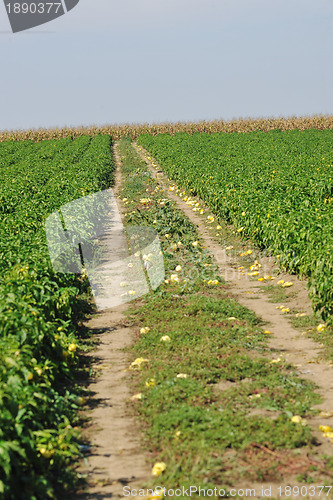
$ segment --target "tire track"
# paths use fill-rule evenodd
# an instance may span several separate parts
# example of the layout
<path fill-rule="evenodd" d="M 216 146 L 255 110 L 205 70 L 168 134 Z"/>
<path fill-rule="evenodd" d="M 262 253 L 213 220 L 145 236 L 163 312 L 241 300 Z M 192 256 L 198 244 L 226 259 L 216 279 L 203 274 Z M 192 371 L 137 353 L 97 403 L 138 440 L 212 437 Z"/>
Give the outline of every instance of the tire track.
<path fill-rule="evenodd" d="M 92 423 L 83 431 L 92 445 L 91 451 L 85 456 L 84 462 L 80 466 L 79 472 L 88 475 L 88 492 L 81 493 L 75 498 L 85 500 L 115 498 L 123 498 L 123 488 L 126 484 L 131 488 L 142 488 L 144 483 L 151 478 L 151 468 L 149 464 L 149 453 L 143 454 L 140 442 L 140 431 L 138 422 L 129 413 L 129 402 L 131 395 L 129 385 L 126 379 L 127 370 L 131 361 L 122 350 L 134 341 L 134 330 L 127 326 L 124 312 L 130 307 L 128 303 L 97 313 L 89 320 L 84 325 L 94 332 L 99 342 L 97 350 L 91 352 L 86 355 L 93 359 L 92 368 L 99 373 L 96 378 L 90 379 L 87 389 L 93 394 L 89 402 L 91 409 L 86 411 Z M 114 144 L 114 155 L 117 166 L 116 173 L 117 184 L 113 191 L 116 196 L 119 192 L 121 183 L 121 175 L 120 160 L 117 150 L 118 143 Z M 122 207 L 118 205 L 119 213 L 123 213 Z"/>
<path fill-rule="evenodd" d="M 269 330 L 273 333 L 268 338 L 270 349 L 275 353 L 274 357 L 279 356 L 295 366 L 299 375 L 315 383 L 318 387 L 317 393 L 322 397 L 322 403 L 313 407 L 325 412 L 332 412 L 332 417 L 318 416 L 306 419 L 312 427 L 313 435 L 320 444 L 317 448 L 316 454 L 332 455 L 333 445 L 329 439 L 322 436 L 319 425 L 328 425 L 333 427 L 333 371 L 332 363 L 320 360 L 319 356 L 322 351 L 322 346 L 310 338 L 303 335 L 297 330 L 291 326 L 286 316 L 276 309 L 276 304 L 271 302 L 258 291 L 258 282 L 250 281 L 247 277 L 236 271 L 235 259 L 227 254 L 226 250 L 211 237 L 208 230 L 203 223 L 203 219 L 195 213 L 183 200 L 168 189 L 170 182 L 159 166 L 156 170 L 152 164 L 159 164 L 150 154 L 134 142 L 133 144 L 138 154 L 147 164 L 152 175 L 165 191 L 169 199 L 174 201 L 196 227 L 199 235 L 203 240 L 206 248 L 215 258 L 220 273 L 230 287 L 230 290 L 239 303 L 251 310 L 268 325 Z M 280 276 L 287 281 L 293 281 L 301 297 L 301 302 L 306 310 L 312 310 L 311 303 L 306 290 L 306 281 L 298 280 L 296 276 L 292 276 L 285 273 Z M 248 296 L 253 293 L 255 294 L 255 300 Z"/>

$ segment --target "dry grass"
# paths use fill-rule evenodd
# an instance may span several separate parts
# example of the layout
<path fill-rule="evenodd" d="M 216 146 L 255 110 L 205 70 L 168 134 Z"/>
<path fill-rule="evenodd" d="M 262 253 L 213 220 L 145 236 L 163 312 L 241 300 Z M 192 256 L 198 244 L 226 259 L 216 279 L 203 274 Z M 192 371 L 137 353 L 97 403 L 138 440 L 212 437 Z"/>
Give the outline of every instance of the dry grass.
<path fill-rule="evenodd" d="M 304 130 L 312 128 L 319 129 L 333 129 L 333 115 L 317 115 L 309 117 L 305 117 L 246 119 L 240 119 L 229 121 L 218 120 L 214 121 L 188 122 L 167 123 L 153 124 L 133 124 L 93 126 L 81 127 L 68 127 L 60 128 L 20 130 L 0 131 L 0 142 L 7 140 L 24 140 L 31 139 L 38 142 L 42 140 L 73 136 L 73 138 L 88 134 L 94 136 L 100 133 L 110 135 L 116 140 L 123 136 L 130 136 L 135 140 L 140 134 L 147 133 L 154 135 L 162 133 L 168 133 L 173 134 L 177 132 L 186 132 L 191 134 L 197 132 L 215 133 L 216 132 L 249 132 L 259 130 L 266 132 L 274 129 L 289 130 L 295 129 L 300 130 Z"/>

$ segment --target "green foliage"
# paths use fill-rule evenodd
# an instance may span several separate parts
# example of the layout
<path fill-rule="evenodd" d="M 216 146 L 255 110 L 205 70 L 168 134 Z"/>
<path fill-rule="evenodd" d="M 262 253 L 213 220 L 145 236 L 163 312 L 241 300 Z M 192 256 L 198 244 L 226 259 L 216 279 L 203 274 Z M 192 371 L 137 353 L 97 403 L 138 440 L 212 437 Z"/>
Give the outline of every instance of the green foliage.
<path fill-rule="evenodd" d="M 113 180 L 114 167 L 110 152 L 111 138 L 104 136 L 84 136 L 74 140 L 70 138 L 35 143 L 31 141 L 0 143 L 0 162 L 1 184 L 0 191 L 1 233 L 0 257 L 0 499 L 36 499 L 59 498 L 71 489 L 76 479 L 68 466 L 79 453 L 77 430 L 73 429 L 77 419 L 76 395 L 68 391 L 68 385 L 73 379 L 79 360 L 76 350 L 78 340 L 76 324 L 81 312 L 80 294 L 87 291 L 87 282 L 80 276 L 53 272 L 49 258 L 44 223 L 48 215 L 65 203 L 108 187 Z"/>
<path fill-rule="evenodd" d="M 191 136 L 183 132 L 174 135 L 162 134 L 155 137 L 148 135 L 140 136 L 138 143 L 147 149 L 163 167 L 170 178 L 193 194 L 197 195 L 207 203 L 217 216 L 233 224 L 260 247 L 279 257 L 282 267 L 291 272 L 308 277 L 314 309 L 320 313 L 325 321 L 332 322 L 333 312 L 333 221 L 332 213 L 333 203 L 333 155 L 331 143 L 333 136 L 332 130 L 301 130 L 224 134 L 195 133 Z"/>

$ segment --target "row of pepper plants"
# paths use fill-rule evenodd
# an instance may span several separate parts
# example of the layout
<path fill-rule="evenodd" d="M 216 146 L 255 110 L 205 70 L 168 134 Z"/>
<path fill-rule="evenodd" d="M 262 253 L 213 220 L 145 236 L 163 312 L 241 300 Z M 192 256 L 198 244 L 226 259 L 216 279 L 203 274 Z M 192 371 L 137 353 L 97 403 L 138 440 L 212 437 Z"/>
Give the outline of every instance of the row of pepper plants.
<path fill-rule="evenodd" d="M 302 130 L 238 133 L 195 133 L 191 135 L 184 133 L 152 135 L 147 134 L 139 136 L 138 143 L 148 150 L 160 164 L 170 178 L 188 191 L 204 200 L 218 217 L 233 225 L 240 234 L 256 243 L 261 249 L 278 258 L 283 269 L 307 278 L 314 309 L 328 324 L 333 322 L 333 130 Z"/>
<path fill-rule="evenodd" d="M 53 211 L 74 200 L 109 187 L 113 183 L 114 166 L 110 152 L 111 137 L 99 135 L 94 138 L 86 135 L 76 139 L 70 137 L 57 140 L 33 141 L 7 141 L 0 144 L 0 214 L 0 481 L 0 499 L 41 499 L 66 497 L 75 487 L 77 476 L 72 466 L 80 451 L 80 437 L 77 429 L 79 405 L 83 403 L 75 388 L 75 375 L 80 366 L 78 352 L 80 345 L 79 320 L 82 316 L 83 295 L 88 293 L 88 284 L 82 275 L 55 273 L 50 262 L 45 232 L 45 220 Z"/>

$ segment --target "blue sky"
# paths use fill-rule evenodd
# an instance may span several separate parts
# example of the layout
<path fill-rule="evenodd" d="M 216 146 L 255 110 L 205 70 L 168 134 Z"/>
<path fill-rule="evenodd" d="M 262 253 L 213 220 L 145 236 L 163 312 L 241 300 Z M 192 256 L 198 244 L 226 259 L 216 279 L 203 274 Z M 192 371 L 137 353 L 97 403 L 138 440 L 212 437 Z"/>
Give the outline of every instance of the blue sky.
<path fill-rule="evenodd" d="M 333 0 L 183 0 L 80 0 L 79 4 L 65 15 L 51 22 L 24 32 L 12 34 L 4 5 L 0 4 L 1 103 L 0 108 L 0 130 L 23 129 L 44 127 L 140 123 L 290 116 L 310 116 L 316 114 L 333 114 L 333 68 L 331 55 L 333 44 Z"/>

